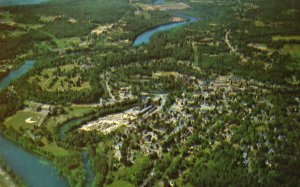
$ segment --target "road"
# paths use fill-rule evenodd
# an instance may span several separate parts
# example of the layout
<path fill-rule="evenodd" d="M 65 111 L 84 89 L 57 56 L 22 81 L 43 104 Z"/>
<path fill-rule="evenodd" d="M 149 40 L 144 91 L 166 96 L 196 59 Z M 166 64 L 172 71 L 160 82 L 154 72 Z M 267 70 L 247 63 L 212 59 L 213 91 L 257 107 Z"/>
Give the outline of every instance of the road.
<path fill-rule="evenodd" d="M 231 43 L 230 42 L 229 38 L 230 32 L 230 30 L 228 30 L 227 32 L 226 30 L 225 41 L 225 42 L 230 49 L 231 53 L 233 53 L 238 56 L 240 57 L 241 61 L 241 63 L 245 63 L 249 61 L 248 60 L 244 55 L 239 52 L 237 48 L 233 47 Z"/>

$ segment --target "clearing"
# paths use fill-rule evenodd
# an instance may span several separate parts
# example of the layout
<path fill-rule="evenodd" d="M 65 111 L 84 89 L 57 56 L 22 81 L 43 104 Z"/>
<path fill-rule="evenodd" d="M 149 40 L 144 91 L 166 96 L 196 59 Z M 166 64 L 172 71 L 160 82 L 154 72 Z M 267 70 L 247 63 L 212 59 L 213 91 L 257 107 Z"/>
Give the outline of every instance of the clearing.
<path fill-rule="evenodd" d="M 39 121 L 43 119 L 43 115 L 37 112 L 31 112 L 19 111 L 14 115 L 6 119 L 4 123 L 8 126 L 18 131 L 21 131 L 21 127 L 23 129 L 27 128 L 32 129 L 36 123 L 37 125 Z M 28 123 L 28 119 L 32 120 L 30 121 L 35 121 L 35 123 Z"/>
<path fill-rule="evenodd" d="M 281 41 L 279 40 L 288 41 L 296 40 L 299 41 L 300 40 L 300 36 L 298 35 L 292 35 L 286 36 L 274 35 L 276 36 L 272 36 L 272 40 L 275 41 Z"/>
<path fill-rule="evenodd" d="M 286 44 L 280 51 L 284 53 L 290 53 L 292 57 L 299 58 L 300 58 L 300 44 Z"/>
<path fill-rule="evenodd" d="M 174 3 L 159 5 L 149 5 L 140 3 L 136 3 L 136 6 L 141 8 L 145 11 L 152 10 L 159 10 L 163 11 L 170 10 L 181 10 L 186 9 L 191 7 L 187 4 L 183 3 Z"/>
<path fill-rule="evenodd" d="M 79 65 L 73 64 L 69 64 L 67 65 L 62 66 L 55 68 L 49 68 L 42 71 L 40 75 L 32 76 L 29 80 L 30 83 L 37 84 L 41 87 L 42 90 L 51 91 L 78 91 L 90 89 L 91 87 L 89 82 L 83 80 L 79 72 L 81 72 L 81 68 Z"/>

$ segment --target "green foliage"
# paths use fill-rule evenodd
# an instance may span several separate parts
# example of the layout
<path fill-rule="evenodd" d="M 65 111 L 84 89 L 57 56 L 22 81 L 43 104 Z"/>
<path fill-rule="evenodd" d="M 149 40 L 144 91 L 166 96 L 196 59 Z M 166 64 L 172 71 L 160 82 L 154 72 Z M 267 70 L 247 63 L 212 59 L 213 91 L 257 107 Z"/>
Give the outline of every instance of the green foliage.
<path fill-rule="evenodd" d="M 93 27 L 88 21 L 78 21 L 75 23 L 70 23 L 69 21 L 61 19 L 59 19 L 48 24 L 44 27 L 42 29 L 43 31 L 51 34 L 58 38 L 63 38 L 77 36 L 77 37 L 84 36 L 88 35 L 91 31 Z"/>
<path fill-rule="evenodd" d="M 238 184 L 241 186 L 258 186 L 254 177 L 249 174 L 242 164 L 242 160 L 240 159 L 241 155 L 240 151 L 234 150 L 230 145 L 222 144 L 223 145 L 218 147 L 209 154 L 210 155 L 204 154 L 199 155 L 193 166 L 191 174 L 188 178 L 188 181 L 194 186 L 235 186 Z"/>
<path fill-rule="evenodd" d="M 14 183 L 21 187 L 26 187 L 26 185 L 22 179 L 14 173 L 14 171 L 6 164 L 4 160 L 0 157 L 0 166 L 1 170 L 5 170 L 3 171 L 8 173 L 7 174 L 12 178 L 12 179 Z M 5 180 L 4 181 L 8 179 L 4 178 L 2 179 L 0 179 L 0 185 L 1 183 L 2 185 L 1 180 Z M 3 173 L 1 174 L 3 177 Z M 4 185 L 7 183 L 2 184 Z M 2 171 L 0 171 L 2 172 L 4 172 Z"/>
<path fill-rule="evenodd" d="M 123 180 L 127 181 L 136 186 L 141 184 L 144 178 L 148 176 L 147 175 L 150 171 L 153 165 L 148 157 L 137 157 L 134 164 L 130 167 L 121 169 L 120 173 L 119 171 L 119 177 L 118 175 L 117 180 Z"/>
<path fill-rule="evenodd" d="M 41 62 L 26 76 L 14 83 L 14 88 L 0 91 L 0 122 L 12 115 L 22 108 L 23 98 L 45 103 L 65 105 L 69 103 L 95 103 L 108 95 L 100 76 L 110 73 L 109 80 L 115 92 L 127 85 L 135 96 L 140 96 L 142 92 L 168 94 L 163 110 L 145 119 L 139 116 L 139 122 L 134 133 L 128 133 L 132 128 L 121 129 L 107 136 L 96 132 L 86 132 L 75 130 L 81 125 L 98 118 L 134 107 L 137 101 L 118 104 L 83 114 L 79 121 L 66 127 L 68 135 L 63 141 L 55 137 L 61 126 L 53 127 L 52 122 L 34 132 L 71 154 L 64 157 L 44 151 L 45 141 L 32 139 L 23 135 L 24 129 L 16 130 L 0 125 L 2 131 L 24 147 L 55 161 L 61 171 L 68 179 L 71 186 L 83 186 L 86 176 L 79 152 L 73 155 L 70 150 L 89 149 L 96 174 L 94 186 L 141 185 L 148 177 L 152 177 L 149 186 L 174 184 L 178 186 L 299 186 L 299 149 L 299 113 L 296 102 L 299 92 L 299 85 L 288 84 L 286 80 L 293 76 L 296 80 L 300 79 L 298 55 L 285 46 L 299 45 L 298 40 L 273 40 L 271 36 L 278 35 L 287 37 L 299 34 L 298 1 L 258 0 L 199 1 L 190 3 L 191 8 L 181 11 L 206 19 L 171 31 L 156 34 L 147 45 L 132 47 L 128 44 L 120 44 L 118 40 L 133 39 L 141 32 L 156 25 L 168 22 L 170 17 L 167 12 L 149 11 L 138 14 L 138 10 L 128 5 L 130 1 L 116 0 L 109 1 L 103 0 L 57 0 L 41 5 L 20 7 L 0 8 L 11 12 L 14 22 L 26 24 L 45 24 L 42 28 L 35 29 L 28 26 L 23 30 L 18 26 L 0 25 L 3 32 L 22 30 L 28 32 L 21 36 L 0 39 L 0 61 L 15 59 L 19 55 L 30 51 L 38 43 L 42 42 L 48 49 L 44 51 L 34 50 L 33 58 L 41 55 Z M 42 76 L 56 83 L 61 75 L 71 79 L 80 74 L 80 79 L 91 83 L 91 90 L 77 91 L 53 91 L 42 89 L 40 85 L 29 81 L 30 77 L 41 76 L 42 71 L 54 67 L 54 72 Z M 197 87 L 209 78 L 213 79 L 219 75 L 242 78 L 254 83 L 241 93 L 232 92 L 233 97 L 223 98 L 223 91 L 204 89 Z M 142 149 L 142 136 L 148 131 L 154 131 L 158 138 L 157 143 L 158 151 L 147 156 Z M 91 44 L 86 48 L 76 48 L 63 52 L 63 39 L 74 36 L 79 37 L 78 43 L 85 41 Z M 97 24 L 114 23 L 113 29 L 119 28 L 118 32 L 104 33 L 99 36 L 90 36 L 90 32 Z M 182 93 L 197 95 L 192 101 L 182 101 L 185 107 L 179 112 L 169 110 L 179 99 L 183 99 Z M 54 122 L 61 115 L 65 117 L 69 114 L 65 107 L 56 107 L 52 114 Z M 75 68 L 68 72 L 61 71 L 60 67 L 67 64 L 74 64 L 85 68 Z M 57 16 L 61 16 L 47 23 L 41 21 L 40 16 Z M 215 106 L 213 110 L 203 111 L 199 109 L 203 103 Z M 120 161 L 115 159 L 115 147 L 120 141 Z M 175 72 L 180 75 L 155 76 L 156 72 Z M 225 41 L 225 36 L 230 30 L 229 40 L 235 50 L 231 49 Z M 208 98 L 200 97 L 204 92 L 210 92 Z M 174 133 L 180 123 L 183 127 Z M 75 18 L 72 24 L 69 18 Z M 179 115 L 183 119 L 177 121 Z M 73 118 L 78 116 L 68 115 Z"/>

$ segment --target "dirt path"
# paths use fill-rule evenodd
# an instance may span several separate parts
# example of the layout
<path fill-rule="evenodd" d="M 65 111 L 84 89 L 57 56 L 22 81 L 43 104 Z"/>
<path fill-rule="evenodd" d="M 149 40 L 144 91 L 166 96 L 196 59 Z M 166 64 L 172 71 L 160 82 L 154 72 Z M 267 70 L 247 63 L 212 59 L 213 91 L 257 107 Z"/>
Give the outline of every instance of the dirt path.
<path fill-rule="evenodd" d="M 199 58 L 197 54 L 198 53 L 198 49 L 195 43 L 193 42 L 192 41 L 192 46 L 194 53 L 194 61 L 197 62 L 199 61 Z"/>
<path fill-rule="evenodd" d="M 154 170 L 154 167 L 150 172 L 147 177 L 140 186 L 140 187 L 144 187 L 147 186 L 147 185 L 152 179 L 155 175 L 156 174 Z"/>
<path fill-rule="evenodd" d="M 233 47 L 229 40 L 230 30 L 228 30 L 227 32 L 226 30 L 225 41 L 225 42 L 230 49 L 231 53 L 233 53 L 238 56 L 240 57 L 241 61 L 241 63 L 245 63 L 249 61 L 248 60 L 244 55 L 239 52 L 237 48 Z"/>
<path fill-rule="evenodd" d="M 102 78 L 105 82 L 105 86 L 108 93 L 108 94 L 113 101 L 116 101 L 116 99 L 114 95 L 112 94 L 111 89 L 111 88 L 108 83 L 109 77 L 108 79 L 109 75 L 108 74 L 105 79 L 105 76 L 106 75 L 101 75 Z"/>

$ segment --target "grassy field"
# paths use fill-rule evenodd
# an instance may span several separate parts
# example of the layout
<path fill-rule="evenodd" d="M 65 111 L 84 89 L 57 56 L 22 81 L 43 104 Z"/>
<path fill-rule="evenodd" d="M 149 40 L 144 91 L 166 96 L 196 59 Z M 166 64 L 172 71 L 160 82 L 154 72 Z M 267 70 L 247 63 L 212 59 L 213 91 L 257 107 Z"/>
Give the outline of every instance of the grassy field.
<path fill-rule="evenodd" d="M 31 121 L 37 121 L 41 120 L 43 116 L 41 114 L 33 112 L 29 112 L 19 111 L 14 115 L 10 117 L 5 120 L 5 125 L 6 125 L 18 131 L 20 131 L 21 128 L 31 129 L 35 127 L 33 126 L 38 123 L 38 122 L 30 124 L 25 122 L 26 119 L 31 118 Z"/>
<path fill-rule="evenodd" d="M 34 76 L 29 79 L 29 82 L 33 82 L 38 83 L 40 87 L 44 90 L 49 91 L 65 91 L 69 90 L 78 91 L 89 89 L 91 88 L 90 83 L 86 81 L 81 81 L 81 85 L 75 85 L 76 82 L 82 78 L 78 75 L 70 77 L 72 78 L 63 75 L 59 76 L 54 75 L 57 68 L 49 68 L 42 71 L 41 75 Z M 69 65 L 61 66 L 60 68 L 61 72 L 69 72 L 73 70 L 75 68 L 79 68 L 79 66 L 74 64 L 67 64 Z M 57 78 L 55 82 L 54 79 Z"/>
<path fill-rule="evenodd" d="M 71 48 L 73 46 L 78 46 L 81 42 L 80 38 L 78 37 L 69 37 L 71 38 L 67 38 L 57 39 L 56 42 L 57 46 L 58 44 L 58 48 L 63 49 Z"/>
<path fill-rule="evenodd" d="M 275 35 L 277 36 L 273 36 L 272 39 L 273 41 L 277 41 L 281 40 L 286 41 L 296 40 L 300 40 L 300 35 L 295 35 L 287 36 L 283 36 Z"/>
<path fill-rule="evenodd" d="M 54 131 L 54 127 L 58 126 L 57 125 L 62 123 L 70 119 L 83 116 L 88 113 L 92 111 L 94 109 L 90 107 L 78 106 L 74 106 L 76 105 L 69 107 L 64 107 L 65 113 L 65 114 L 58 116 L 54 116 L 47 119 L 47 121 L 45 121 L 45 125 L 52 131 Z"/>
<path fill-rule="evenodd" d="M 167 4 L 159 5 L 151 5 L 140 3 L 136 3 L 135 6 L 140 8 L 146 11 L 151 10 L 180 10 L 190 8 L 190 6 L 184 3 L 179 3 L 169 2 L 165 3 Z"/>
<path fill-rule="evenodd" d="M 292 57 L 299 58 L 300 58 L 300 44 L 286 44 L 281 50 L 281 52 L 286 53 L 290 53 Z"/>
<path fill-rule="evenodd" d="M 65 149 L 61 147 L 60 148 L 57 144 L 53 143 L 49 143 L 46 138 L 42 139 L 42 141 L 44 144 L 44 145 L 41 149 L 47 152 L 51 153 L 55 156 L 66 156 L 70 154 L 69 152 L 70 151 Z"/>
<path fill-rule="evenodd" d="M 59 16 L 49 16 L 41 15 L 39 20 L 42 22 L 48 23 L 51 22 L 55 21 Z"/>
<path fill-rule="evenodd" d="M 260 27 L 266 26 L 265 25 L 262 21 L 258 20 L 257 20 L 254 22 L 255 26 Z"/>
<path fill-rule="evenodd" d="M 146 171 L 144 170 L 149 170 L 149 165 L 150 161 L 148 157 L 142 156 L 140 153 L 136 158 L 133 165 L 129 167 L 122 167 L 114 173 L 115 179 L 118 179 L 108 186 L 112 187 L 123 186 L 130 187 L 137 183 L 137 181 L 139 181 L 144 180 L 141 178 L 146 177 L 140 174 Z M 125 180 L 120 180 L 120 179 L 124 179 Z"/>
<path fill-rule="evenodd" d="M 107 186 L 110 187 L 121 187 L 119 186 L 126 187 L 133 187 L 135 186 L 125 181 L 115 181 L 111 184 Z"/>
<path fill-rule="evenodd" d="M 6 119 L 4 123 L 8 128 L 12 128 L 17 131 L 21 133 L 21 128 L 27 131 L 35 128 L 34 125 L 38 123 L 38 122 L 30 124 L 25 122 L 29 117 L 33 121 L 37 121 L 42 119 L 42 114 L 35 112 L 19 111 L 14 115 Z M 78 117 L 79 117 L 92 110 L 92 108 L 86 107 L 76 106 L 73 106 L 69 107 L 65 107 L 66 114 L 60 116 L 56 116 L 48 118 L 43 124 L 43 126 L 45 126 L 53 133 L 55 133 L 54 129 L 55 129 L 56 124 L 67 120 L 71 118 Z M 40 149 L 41 150 L 48 152 L 54 155 L 55 156 L 66 156 L 70 154 L 70 151 L 58 146 L 55 142 L 49 142 L 45 137 L 40 140 L 44 144 L 39 148 L 38 153 Z"/>

